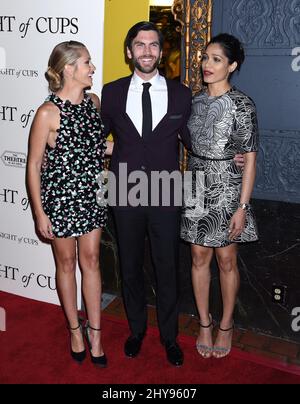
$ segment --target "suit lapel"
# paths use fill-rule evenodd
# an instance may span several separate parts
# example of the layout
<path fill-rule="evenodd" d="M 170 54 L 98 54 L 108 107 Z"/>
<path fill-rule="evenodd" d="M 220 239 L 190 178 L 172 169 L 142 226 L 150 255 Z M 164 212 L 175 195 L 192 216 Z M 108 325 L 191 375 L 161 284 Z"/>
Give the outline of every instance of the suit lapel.
<path fill-rule="evenodd" d="M 133 133 L 140 138 L 140 135 L 131 119 L 127 113 L 126 114 L 126 109 L 128 93 L 130 84 L 131 83 L 132 75 L 126 78 L 122 84 L 119 96 L 120 98 L 120 107 L 121 113 L 124 118 L 128 124 L 132 132 Z"/>
<path fill-rule="evenodd" d="M 120 98 L 120 108 L 122 113 L 126 113 L 126 107 L 128 92 L 132 76 L 128 76 L 122 83 L 120 90 L 119 96 Z"/>

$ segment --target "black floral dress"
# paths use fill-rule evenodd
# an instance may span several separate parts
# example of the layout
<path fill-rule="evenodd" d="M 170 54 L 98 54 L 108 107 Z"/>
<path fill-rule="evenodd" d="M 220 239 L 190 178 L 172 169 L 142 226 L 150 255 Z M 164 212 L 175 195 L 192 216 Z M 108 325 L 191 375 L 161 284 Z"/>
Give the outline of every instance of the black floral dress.
<path fill-rule="evenodd" d="M 106 144 L 100 115 L 90 97 L 86 93 L 81 104 L 72 104 L 68 101 L 63 101 L 57 96 L 52 93 L 46 100 L 54 103 L 60 110 L 60 126 L 55 147 L 46 146 L 41 176 L 41 191 L 42 205 L 52 224 L 53 234 L 57 237 L 76 237 L 87 233 L 106 224 L 107 212 L 106 206 L 99 206 L 97 202 L 97 192 L 99 192 L 98 178 L 104 167 L 104 159 Z"/>

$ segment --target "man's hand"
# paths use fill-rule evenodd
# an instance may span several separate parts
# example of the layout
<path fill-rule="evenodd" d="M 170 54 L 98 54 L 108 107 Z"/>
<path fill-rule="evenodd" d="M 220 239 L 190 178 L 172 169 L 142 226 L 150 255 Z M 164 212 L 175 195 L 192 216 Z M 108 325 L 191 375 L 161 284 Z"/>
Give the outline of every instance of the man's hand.
<path fill-rule="evenodd" d="M 234 161 L 237 166 L 242 168 L 243 170 L 244 166 L 244 158 L 243 154 L 236 154 L 234 158 Z"/>

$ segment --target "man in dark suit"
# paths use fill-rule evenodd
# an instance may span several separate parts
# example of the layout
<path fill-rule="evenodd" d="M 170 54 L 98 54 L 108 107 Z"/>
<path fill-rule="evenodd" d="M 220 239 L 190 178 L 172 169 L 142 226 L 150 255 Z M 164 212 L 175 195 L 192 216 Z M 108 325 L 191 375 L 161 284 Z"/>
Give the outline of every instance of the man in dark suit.
<path fill-rule="evenodd" d="M 118 188 L 123 185 L 121 178 L 127 178 L 133 172 L 141 172 L 150 182 L 150 176 L 155 172 L 165 172 L 170 173 L 179 172 L 179 135 L 187 148 L 191 144 L 186 124 L 189 117 L 191 104 L 191 93 L 189 89 L 178 82 L 166 79 L 158 73 L 158 67 L 162 53 L 163 38 L 156 26 L 149 22 L 140 22 L 132 27 L 127 34 L 126 43 L 127 55 L 135 68 L 132 76 L 126 77 L 105 85 L 102 92 L 101 113 L 106 132 L 112 132 L 114 136 L 114 146 L 110 169 L 115 175 Z M 170 204 L 164 206 L 162 195 L 155 195 L 149 184 L 148 191 L 148 198 L 138 206 L 132 206 L 128 197 L 125 203 L 120 203 L 119 194 L 113 208 L 113 212 L 116 225 L 123 286 L 123 297 L 131 333 L 124 346 L 125 354 L 129 357 L 136 357 L 140 350 L 147 325 L 147 305 L 144 284 L 143 267 L 145 238 L 148 233 L 157 284 L 156 291 L 158 323 L 162 342 L 165 347 L 168 360 L 172 365 L 179 366 L 183 364 L 183 354 L 176 340 L 178 329 L 178 297 L 177 276 L 179 245 L 180 215 L 180 206 L 176 206 L 173 189 L 171 186 Z M 123 169 L 126 162 L 127 177 L 122 175 L 119 167 Z M 167 191 L 161 187 L 159 191 Z M 153 204 L 154 199 L 159 202 Z"/>

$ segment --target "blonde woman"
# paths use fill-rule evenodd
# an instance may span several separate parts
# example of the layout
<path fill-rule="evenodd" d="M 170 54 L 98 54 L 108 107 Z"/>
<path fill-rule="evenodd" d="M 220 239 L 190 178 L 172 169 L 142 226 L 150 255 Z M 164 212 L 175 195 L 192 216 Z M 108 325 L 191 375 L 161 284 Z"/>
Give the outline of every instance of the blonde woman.
<path fill-rule="evenodd" d="M 96 177 L 102 171 L 106 149 L 106 144 L 99 112 L 100 104 L 98 97 L 94 94 L 88 94 L 84 91 L 92 86 L 95 68 L 87 48 L 80 42 L 70 41 L 58 44 L 52 51 L 45 76 L 48 82 L 51 94 L 37 111 L 30 131 L 27 180 L 37 232 L 45 239 L 50 240 L 55 258 L 57 288 L 71 335 L 71 357 L 78 362 L 82 362 L 86 356 L 82 328 L 79 322 L 76 295 L 77 288 L 75 275 L 76 261 L 76 251 L 78 247 L 78 258 L 82 274 L 82 285 L 88 321 L 86 332 L 92 363 L 105 368 L 107 360 L 101 342 L 100 308 L 101 294 L 101 277 L 99 265 L 99 249 L 102 230 L 106 223 L 106 208 L 97 205 L 96 196 L 98 188 Z"/>

